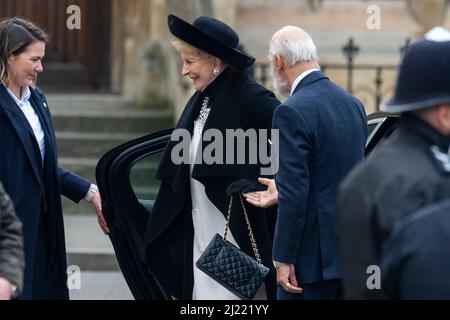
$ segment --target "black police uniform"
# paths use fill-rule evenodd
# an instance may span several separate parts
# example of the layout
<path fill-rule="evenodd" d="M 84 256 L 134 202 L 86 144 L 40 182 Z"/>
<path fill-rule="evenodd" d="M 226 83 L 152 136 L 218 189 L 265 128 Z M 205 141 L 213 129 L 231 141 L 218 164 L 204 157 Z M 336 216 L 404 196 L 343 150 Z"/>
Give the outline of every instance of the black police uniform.
<path fill-rule="evenodd" d="M 391 299 L 450 299 L 450 252 L 447 245 L 450 241 L 450 200 L 446 200 L 421 209 L 407 217 L 393 233 L 384 248 L 381 266 L 382 274 L 382 288 L 385 295 Z"/>
<path fill-rule="evenodd" d="M 398 223 L 407 215 L 417 209 L 450 197 L 450 161 L 448 152 L 450 144 L 450 138 L 443 135 L 425 122 L 409 114 L 405 114 L 402 118 L 398 130 L 350 174 L 341 185 L 338 202 L 338 221 L 342 263 L 344 279 L 344 290 L 345 298 L 358 299 L 381 298 L 382 291 L 375 288 L 370 290 L 367 285 L 367 281 L 370 276 L 376 274 L 366 271 L 369 266 L 379 266 L 384 243 Z"/>

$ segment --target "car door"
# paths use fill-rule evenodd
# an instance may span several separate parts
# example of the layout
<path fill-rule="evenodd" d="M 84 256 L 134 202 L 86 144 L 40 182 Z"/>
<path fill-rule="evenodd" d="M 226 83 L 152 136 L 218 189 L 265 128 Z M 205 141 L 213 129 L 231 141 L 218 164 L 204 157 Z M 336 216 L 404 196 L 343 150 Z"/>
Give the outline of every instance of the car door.
<path fill-rule="evenodd" d="M 148 218 L 151 213 L 158 189 L 160 183 L 153 177 L 163 151 L 169 140 L 172 129 L 164 131 L 142 137 L 119 146 L 105 154 L 100 160 L 97 166 L 96 173 L 97 182 L 102 196 L 104 214 L 110 229 L 109 236 L 113 245 L 119 265 L 126 281 L 132 293 L 136 299 L 167 299 L 168 296 L 158 281 L 152 274 L 145 262 L 144 247 L 144 236 Z M 366 146 L 366 154 L 370 153 L 378 144 L 395 130 L 399 120 L 398 116 L 381 113 L 368 116 L 369 135 Z"/>
<path fill-rule="evenodd" d="M 109 236 L 111 241 L 120 267 L 126 281 L 135 299 L 166 299 L 167 295 L 146 265 L 144 256 L 144 236 L 148 218 L 151 213 L 159 186 L 159 182 L 153 177 L 163 150 L 169 140 L 172 129 L 170 129 L 133 140 L 111 150 L 100 159 L 96 169 L 96 178 L 102 198 L 103 211 L 110 230 Z"/>

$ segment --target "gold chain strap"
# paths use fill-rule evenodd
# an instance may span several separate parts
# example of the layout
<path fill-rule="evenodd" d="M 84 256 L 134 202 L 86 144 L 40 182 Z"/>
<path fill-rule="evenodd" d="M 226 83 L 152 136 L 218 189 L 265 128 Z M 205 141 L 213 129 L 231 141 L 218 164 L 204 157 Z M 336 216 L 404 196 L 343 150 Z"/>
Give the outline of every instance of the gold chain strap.
<path fill-rule="evenodd" d="M 256 259 L 259 264 L 262 265 L 262 261 L 259 253 L 252 229 L 247 213 L 241 194 L 239 194 L 241 204 L 243 209 L 244 215 L 244 216 L 248 230 L 251 243 L 254 253 Z M 226 225 L 225 227 L 223 239 L 226 240 L 226 239 L 228 232 L 231 216 L 232 207 L 233 201 L 233 196 L 231 196 L 228 208 L 227 219 Z"/>

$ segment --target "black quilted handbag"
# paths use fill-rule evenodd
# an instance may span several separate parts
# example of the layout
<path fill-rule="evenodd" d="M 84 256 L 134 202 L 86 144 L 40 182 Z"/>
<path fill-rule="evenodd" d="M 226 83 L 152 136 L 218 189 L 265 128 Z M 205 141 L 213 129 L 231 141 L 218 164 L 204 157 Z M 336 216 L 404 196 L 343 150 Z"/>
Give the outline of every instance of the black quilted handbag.
<path fill-rule="evenodd" d="M 242 299 L 246 299 L 251 300 L 261 286 L 269 272 L 269 268 L 262 264 L 260 256 L 244 204 L 240 194 L 240 200 L 242 205 L 251 243 L 256 259 L 246 254 L 233 244 L 226 240 L 231 216 L 231 211 L 233 200 L 233 196 L 231 196 L 228 211 L 227 222 L 225 227 L 224 236 L 216 234 L 196 263 L 196 266 L 217 282 Z"/>

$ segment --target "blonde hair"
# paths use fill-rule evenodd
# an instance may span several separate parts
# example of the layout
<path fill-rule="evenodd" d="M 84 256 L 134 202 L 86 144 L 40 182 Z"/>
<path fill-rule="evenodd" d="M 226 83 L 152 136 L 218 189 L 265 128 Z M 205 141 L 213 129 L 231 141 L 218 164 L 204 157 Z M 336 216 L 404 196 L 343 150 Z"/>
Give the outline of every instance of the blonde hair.
<path fill-rule="evenodd" d="M 184 41 L 177 38 L 176 39 L 172 41 L 172 44 L 175 49 L 180 53 L 184 53 L 196 56 L 202 59 L 204 58 L 209 59 L 216 59 L 218 60 L 222 70 L 229 68 L 229 69 L 233 69 L 233 67 L 232 66 L 221 59 L 202 50 L 195 47 Z"/>
<path fill-rule="evenodd" d="M 202 50 L 197 48 L 186 42 L 177 38 L 176 39 L 172 41 L 172 44 L 175 49 L 180 53 L 185 53 L 197 56 L 201 58 L 214 58 L 214 56 Z"/>
<path fill-rule="evenodd" d="M 18 55 L 25 51 L 28 46 L 34 42 L 40 41 L 46 43 L 48 42 L 48 35 L 41 29 L 31 22 L 18 17 L 7 19 L 0 22 L 0 80 L 6 85 L 10 84 L 11 75 L 8 69 L 8 60 L 11 55 Z"/>

